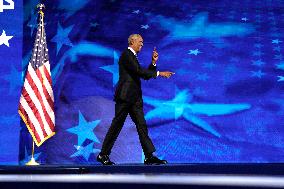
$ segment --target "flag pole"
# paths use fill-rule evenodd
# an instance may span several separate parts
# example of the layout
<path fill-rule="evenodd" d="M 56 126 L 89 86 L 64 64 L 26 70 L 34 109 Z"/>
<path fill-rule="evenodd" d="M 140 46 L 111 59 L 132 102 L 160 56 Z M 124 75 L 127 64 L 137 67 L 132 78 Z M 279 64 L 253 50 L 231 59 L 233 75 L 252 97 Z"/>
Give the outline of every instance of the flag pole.
<path fill-rule="evenodd" d="M 32 156 L 30 161 L 25 164 L 28 166 L 32 166 L 41 165 L 35 161 L 34 156 L 34 149 L 35 143 L 33 140 L 32 152 Z"/>
<path fill-rule="evenodd" d="M 34 157 L 35 145 L 34 138 L 33 140 L 32 151 L 32 155 L 30 161 L 25 164 L 28 166 L 35 166 L 40 165 L 38 162 L 37 163 Z M 42 18 L 44 14 L 42 10 L 44 9 L 42 8 L 45 8 L 44 4 L 39 4 L 38 3 L 37 8 L 40 8 L 39 13 L 41 14 Z M 43 34 L 43 31 L 40 32 Z"/>

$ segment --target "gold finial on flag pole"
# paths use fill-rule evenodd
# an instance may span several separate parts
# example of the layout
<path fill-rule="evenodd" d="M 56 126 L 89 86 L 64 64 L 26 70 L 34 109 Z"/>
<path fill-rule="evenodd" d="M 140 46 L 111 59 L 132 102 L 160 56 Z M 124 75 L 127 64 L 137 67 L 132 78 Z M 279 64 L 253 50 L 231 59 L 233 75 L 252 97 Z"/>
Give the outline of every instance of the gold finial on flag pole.
<path fill-rule="evenodd" d="M 38 4 L 37 7 L 38 8 L 40 9 L 39 12 L 42 16 L 44 16 L 43 9 L 45 9 L 45 5 L 43 4 Z"/>
<path fill-rule="evenodd" d="M 37 5 L 37 8 L 40 8 L 40 12 L 44 7 L 45 9 L 45 5 L 41 3 Z"/>

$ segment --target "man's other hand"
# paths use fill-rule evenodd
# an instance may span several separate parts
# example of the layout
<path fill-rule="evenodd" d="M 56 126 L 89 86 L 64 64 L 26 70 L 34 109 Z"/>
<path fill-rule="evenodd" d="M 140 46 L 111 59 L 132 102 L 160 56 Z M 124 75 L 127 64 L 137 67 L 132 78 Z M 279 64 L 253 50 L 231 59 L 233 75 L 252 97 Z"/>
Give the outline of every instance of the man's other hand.
<path fill-rule="evenodd" d="M 152 64 L 155 65 L 158 59 L 158 53 L 156 49 L 156 48 L 155 46 L 152 54 Z"/>
<path fill-rule="evenodd" d="M 166 71 L 160 71 L 159 74 L 159 76 L 169 78 L 174 74 L 176 74 L 174 72 Z"/>

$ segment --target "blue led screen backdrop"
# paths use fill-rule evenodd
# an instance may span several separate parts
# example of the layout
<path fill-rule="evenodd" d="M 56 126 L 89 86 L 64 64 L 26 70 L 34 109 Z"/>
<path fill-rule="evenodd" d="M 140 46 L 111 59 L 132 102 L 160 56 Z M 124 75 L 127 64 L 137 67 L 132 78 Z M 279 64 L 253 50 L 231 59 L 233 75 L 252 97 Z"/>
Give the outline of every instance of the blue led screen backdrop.
<path fill-rule="evenodd" d="M 149 132 L 157 149 L 156 154 L 172 163 L 219 163 L 230 162 L 239 163 L 248 162 L 253 163 L 284 162 L 284 62 L 283 58 L 284 40 L 284 0 L 208 1 L 149 1 L 89 0 L 81 1 L 53 0 L 44 2 L 46 6 L 45 14 L 46 30 L 55 96 L 56 134 L 36 150 L 36 158 L 39 162 L 49 164 L 96 164 L 96 158 L 114 114 L 113 94 L 118 78 L 118 61 L 120 54 L 127 46 L 127 37 L 133 33 L 140 33 L 144 39 L 144 46 L 138 57 L 140 64 L 145 67 L 150 63 L 153 48 L 156 47 L 159 53 L 158 70 L 169 70 L 176 73 L 169 79 L 159 78 L 142 82 L 145 118 L 148 124 Z M 111 158 L 118 163 L 140 163 L 144 158 L 134 123 L 128 117 L 112 151 Z M 24 0 L 23 32 L 23 59 L 21 67 L 24 72 L 30 57 L 37 25 L 37 13 L 34 9 L 38 2 L 33 0 Z M 31 139 L 25 127 L 17 117 L 21 131 L 19 137 L 19 161 L 21 165 L 29 160 L 31 152 Z"/>

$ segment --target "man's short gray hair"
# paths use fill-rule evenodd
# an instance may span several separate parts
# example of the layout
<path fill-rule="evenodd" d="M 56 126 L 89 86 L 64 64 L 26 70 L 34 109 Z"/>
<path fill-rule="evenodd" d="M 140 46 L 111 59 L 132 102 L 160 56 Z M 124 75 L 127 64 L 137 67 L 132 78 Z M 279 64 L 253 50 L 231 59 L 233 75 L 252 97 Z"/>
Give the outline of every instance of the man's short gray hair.
<path fill-rule="evenodd" d="M 141 35 L 139 34 L 131 34 L 128 38 L 128 45 L 132 45 L 131 44 L 133 40 L 139 38 L 137 37 L 141 37 Z"/>

